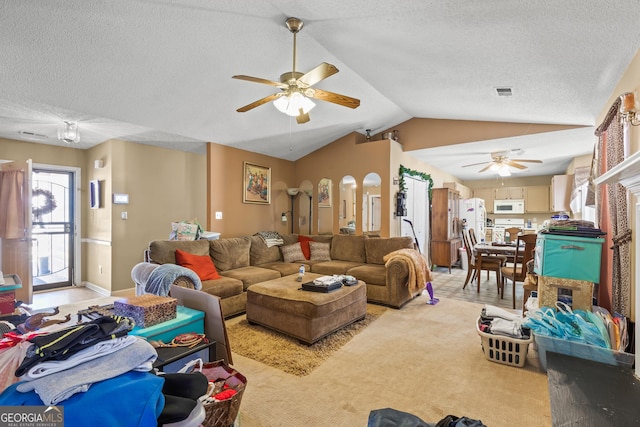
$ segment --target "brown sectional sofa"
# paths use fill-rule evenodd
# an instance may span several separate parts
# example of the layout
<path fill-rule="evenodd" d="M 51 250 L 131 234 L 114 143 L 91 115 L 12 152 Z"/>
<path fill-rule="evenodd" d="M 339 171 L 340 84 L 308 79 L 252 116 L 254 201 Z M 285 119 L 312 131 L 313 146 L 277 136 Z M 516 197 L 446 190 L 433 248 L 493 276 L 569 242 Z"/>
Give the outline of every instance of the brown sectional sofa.
<path fill-rule="evenodd" d="M 176 263 L 175 250 L 179 249 L 197 255 L 210 255 L 221 277 L 219 279 L 203 281 L 201 290 L 220 297 L 224 316 L 228 317 L 245 312 L 247 289 L 254 284 L 292 274 L 297 274 L 300 264 L 305 264 L 306 271 L 324 275 L 349 274 L 366 283 L 367 301 L 399 308 L 421 292 L 410 292 L 407 285 L 409 277 L 409 267 L 404 260 L 390 260 L 386 266 L 383 257 L 387 254 L 399 249 L 414 248 L 413 241 L 410 237 L 398 237 L 388 238 L 347 235 L 314 235 L 309 237 L 315 241 L 330 244 L 330 260 L 298 260 L 290 262 L 284 262 L 280 246 L 268 247 L 262 237 L 256 235 L 245 237 L 226 238 L 215 240 L 177 241 L 172 240 L 152 241 L 145 253 L 145 262 L 157 264 Z M 283 234 L 284 246 L 299 242 L 297 234 Z M 176 279 L 174 283 L 183 286 L 193 288 L 193 282 L 183 277 Z M 144 288 L 143 284 L 137 283 L 138 291 Z"/>

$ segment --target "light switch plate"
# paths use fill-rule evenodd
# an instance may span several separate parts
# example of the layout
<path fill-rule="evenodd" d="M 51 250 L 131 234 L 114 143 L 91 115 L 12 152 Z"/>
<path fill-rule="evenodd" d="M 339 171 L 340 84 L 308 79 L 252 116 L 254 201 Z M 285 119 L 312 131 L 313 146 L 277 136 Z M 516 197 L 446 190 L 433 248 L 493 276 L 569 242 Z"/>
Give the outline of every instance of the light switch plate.
<path fill-rule="evenodd" d="M 222 219 L 222 212 L 215 212 L 215 219 L 220 220 Z"/>
<path fill-rule="evenodd" d="M 127 194 L 117 193 L 113 193 L 113 203 L 116 204 L 128 204 L 129 202 L 129 195 Z"/>

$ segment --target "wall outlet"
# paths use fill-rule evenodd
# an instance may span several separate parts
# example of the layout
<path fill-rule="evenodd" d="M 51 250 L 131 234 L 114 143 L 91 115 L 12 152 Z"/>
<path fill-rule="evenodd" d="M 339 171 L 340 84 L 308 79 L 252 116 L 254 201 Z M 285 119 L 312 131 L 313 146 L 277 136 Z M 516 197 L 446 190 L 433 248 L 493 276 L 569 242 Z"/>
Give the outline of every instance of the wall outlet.
<path fill-rule="evenodd" d="M 121 218 L 122 220 L 126 220 L 128 219 L 128 215 L 126 211 L 122 211 L 124 212 L 121 212 Z"/>
<path fill-rule="evenodd" d="M 215 219 L 220 220 L 222 219 L 222 212 L 215 212 Z"/>

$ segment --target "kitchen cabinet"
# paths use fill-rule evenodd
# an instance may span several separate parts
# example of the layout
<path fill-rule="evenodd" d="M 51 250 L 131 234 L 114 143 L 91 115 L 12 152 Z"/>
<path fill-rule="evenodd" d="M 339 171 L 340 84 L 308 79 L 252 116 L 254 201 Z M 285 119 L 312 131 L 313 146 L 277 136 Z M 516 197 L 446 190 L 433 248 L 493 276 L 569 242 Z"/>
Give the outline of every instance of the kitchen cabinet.
<path fill-rule="evenodd" d="M 473 190 L 473 197 L 483 199 L 485 202 L 485 206 L 487 213 L 493 213 L 494 209 L 495 189 L 493 188 L 477 188 Z"/>
<path fill-rule="evenodd" d="M 554 175 L 551 180 L 550 203 L 550 211 L 555 212 L 559 212 L 563 211 L 570 212 L 570 199 L 572 188 L 573 179 L 574 175 Z"/>
<path fill-rule="evenodd" d="M 545 185 L 539 186 L 530 186 L 524 187 L 525 191 L 525 212 L 528 213 L 550 212 L 550 187 Z"/>
<path fill-rule="evenodd" d="M 462 247 L 462 243 L 460 235 L 459 210 L 459 203 L 460 197 L 458 192 L 449 188 L 437 188 L 432 190 L 431 227 L 432 232 L 431 251 L 432 262 L 434 265 L 447 266 L 451 273 L 451 267 L 458 262 L 459 253 L 458 249 Z"/>
<path fill-rule="evenodd" d="M 500 187 L 495 190 L 495 199 L 499 200 L 510 199 L 524 199 L 525 195 L 524 187 Z"/>

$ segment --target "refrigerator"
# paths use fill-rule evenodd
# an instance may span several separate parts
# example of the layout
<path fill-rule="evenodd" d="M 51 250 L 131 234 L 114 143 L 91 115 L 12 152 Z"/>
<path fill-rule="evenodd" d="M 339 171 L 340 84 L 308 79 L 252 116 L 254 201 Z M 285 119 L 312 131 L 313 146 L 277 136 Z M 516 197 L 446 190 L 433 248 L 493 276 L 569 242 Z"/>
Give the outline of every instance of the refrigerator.
<path fill-rule="evenodd" d="M 478 241 L 482 241 L 485 237 L 486 215 L 485 203 L 483 199 L 477 198 L 472 198 L 468 199 L 461 199 L 459 209 L 460 215 L 460 219 L 463 229 L 474 229 Z"/>

